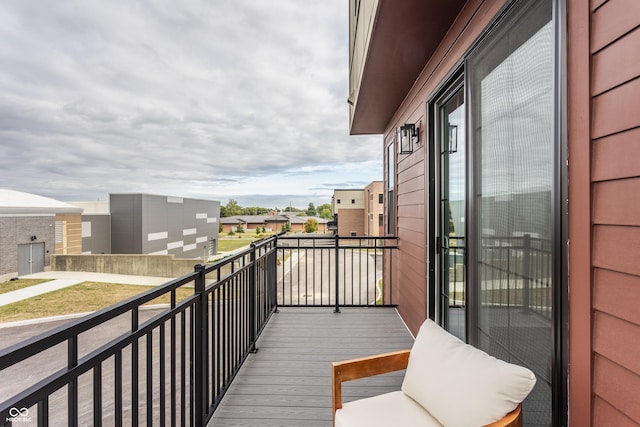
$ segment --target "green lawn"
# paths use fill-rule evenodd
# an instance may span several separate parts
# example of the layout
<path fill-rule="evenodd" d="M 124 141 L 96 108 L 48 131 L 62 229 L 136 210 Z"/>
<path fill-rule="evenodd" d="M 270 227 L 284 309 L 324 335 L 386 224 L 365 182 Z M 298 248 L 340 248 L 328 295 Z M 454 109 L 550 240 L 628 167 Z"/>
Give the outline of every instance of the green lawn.
<path fill-rule="evenodd" d="M 153 288 L 153 286 L 127 285 L 93 282 L 84 282 L 79 284 L 0 307 L 0 322 L 7 322 L 45 317 L 68 314 L 96 311 L 114 304 Z M 193 294 L 193 289 L 187 288 L 178 288 L 176 297 L 179 302 Z M 170 303 L 170 295 L 166 294 L 147 304 L 153 304 Z"/>
<path fill-rule="evenodd" d="M 220 239 L 218 242 L 218 251 L 223 252 L 227 252 L 235 250 L 249 245 L 249 244 L 256 239 L 250 238 L 235 238 L 231 239 Z"/>
<path fill-rule="evenodd" d="M 52 279 L 18 279 L 20 280 L 9 281 L 0 283 L 0 294 L 2 294 L 13 291 L 18 290 L 32 286 L 46 282 Z"/>

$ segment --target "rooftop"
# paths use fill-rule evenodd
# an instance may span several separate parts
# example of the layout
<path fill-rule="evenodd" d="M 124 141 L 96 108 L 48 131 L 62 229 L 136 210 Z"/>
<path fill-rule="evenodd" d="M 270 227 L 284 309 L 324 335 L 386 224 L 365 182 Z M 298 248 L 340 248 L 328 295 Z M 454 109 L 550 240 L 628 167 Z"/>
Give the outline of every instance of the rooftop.
<path fill-rule="evenodd" d="M 6 216 L 13 215 L 40 215 L 44 214 L 51 215 L 67 213 L 74 214 L 81 214 L 83 210 L 81 208 L 50 198 L 28 193 L 5 189 L 0 189 L 0 215 Z"/>

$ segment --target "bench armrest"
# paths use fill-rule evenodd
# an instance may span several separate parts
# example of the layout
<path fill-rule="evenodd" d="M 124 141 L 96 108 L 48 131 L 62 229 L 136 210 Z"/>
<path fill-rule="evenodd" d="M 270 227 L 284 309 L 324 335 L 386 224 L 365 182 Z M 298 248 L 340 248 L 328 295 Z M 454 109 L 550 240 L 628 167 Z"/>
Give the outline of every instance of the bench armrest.
<path fill-rule="evenodd" d="M 348 381 L 391 372 L 406 369 L 408 362 L 410 350 L 403 350 L 379 355 L 339 362 L 332 363 L 333 404 L 333 409 L 334 419 L 336 410 L 342 408 L 342 390 L 341 386 L 342 382 Z"/>
<path fill-rule="evenodd" d="M 513 411 L 509 413 L 499 420 L 485 426 L 483 427 L 523 427 L 522 412 L 522 404 L 520 403 Z"/>
<path fill-rule="evenodd" d="M 332 363 L 333 407 L 333 418 L 335 426 L 335 414 L 337 410 L 342 408 L 342 382 L 354 380 L 396 371 L 405 369 L 407 368 L 410 350 L 404 350 L 379 355 Z M 519 404 L 514 410 L 501 419 L 484 427 L 522 427 L 522 404 Z"/>

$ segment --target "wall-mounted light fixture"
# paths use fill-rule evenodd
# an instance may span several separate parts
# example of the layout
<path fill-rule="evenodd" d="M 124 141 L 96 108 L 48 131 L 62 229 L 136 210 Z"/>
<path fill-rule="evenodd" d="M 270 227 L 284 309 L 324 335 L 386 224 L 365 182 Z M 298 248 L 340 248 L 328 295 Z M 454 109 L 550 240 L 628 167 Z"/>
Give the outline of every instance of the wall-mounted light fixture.
<path fill-rule="evenodd" d="M 457 128 L 459 128 L 455 125 L 449 125 L 449 146 L 448 150 L 449 154 L 452 154 L 457 152 L 457 144 L 458 140 L 457 135 Z"/>
<path fill-rule="evenodd" d="M 400 150 L 400 154 L 411 154 L 414 150 L 414 144 L 417 144 L 419 141 L 419 127 L 414 124 L 406 123 L 400 127 L 398 133 L 398 138 L 400 142 L 399 146 Z"/>
<path fill-rule="evenodd" d="M 33 235 L 31 237 L 30 235 L 30 240 L 33 241 L 37 240 L 37 236 Z"/>

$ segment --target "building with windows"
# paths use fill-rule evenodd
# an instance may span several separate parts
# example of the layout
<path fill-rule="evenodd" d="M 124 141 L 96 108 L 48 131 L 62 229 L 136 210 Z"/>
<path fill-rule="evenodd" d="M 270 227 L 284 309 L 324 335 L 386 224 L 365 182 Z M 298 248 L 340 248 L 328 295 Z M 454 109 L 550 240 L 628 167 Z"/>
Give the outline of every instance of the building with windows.
<path fill-rule="evenodd" d="M 384 204 L 383 181 L 374 181 L 366 186 L 363 191 L 364 199 L 364 235 L 369 236 L 382 236 L 385 234 L 384 229 Z"/>
<path fill-rule="evenodd" d="M 334 216 L 334 222 L 337 224 L 336 233 L 341 236 L 360 236 L 364 235 L 365 224 L 364 193 L 363 189 L 335 189 L 332 198 L 332 212 Z"/>
<path fill-rule="evenodd" d="M 4 280 L 14 277 L 44 271 L 45 267 L 50 266 L 50 254 L 80 254 L 82 249 L 81 228 L 81 219 L 82 209 L 54 199 L 37 195 L 5 189 L 0 189 L 0 279 Z"/>
<path fill-rule="evenodd" d="M 377 236 L 384 235 L 383 217 L 384 202 L 383 181 L 374 181 L 362 189 L 336 189 L 333 194 L 331 204 L 334 217 L 334 232 L 341 236 Z"/>
<path fill-rule="evenodd" d="M 400 314 L 414 334 L 425 318 L 431 318 L 466 341 L 500 358 L 530 367 L 539 381 L 524 405 L 525 425 L 640 425 L 640 369 L 635 356 L 640 350 L 640 317 L 636 314 L 640 298 L 640 263 L 637 248 L 640 238 L 639 204 L 633 196 L 640 188 L 640 146 L 637 142 L 640 131 L 640 2 L 625 0 L 497 0 L 408 1 L 349 0 L 350 134 L 381 134 L 384 159 L 385 231 L 398 237 L 399 251 L 387 264 Z"/>

